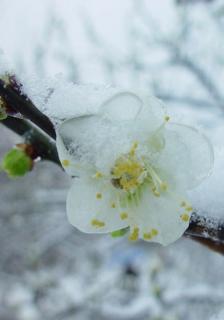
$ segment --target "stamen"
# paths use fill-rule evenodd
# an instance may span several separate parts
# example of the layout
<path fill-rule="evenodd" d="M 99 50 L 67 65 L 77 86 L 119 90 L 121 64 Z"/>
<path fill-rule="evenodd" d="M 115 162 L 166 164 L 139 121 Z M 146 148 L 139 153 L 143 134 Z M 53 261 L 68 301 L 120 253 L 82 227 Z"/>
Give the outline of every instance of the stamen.
<path fill-rule="evenodd" d="M 188 222 L 190 218 L 189 215 L 184 213 L 185 214 L 183 214 L 180 216 L 181 218 L 184 222 Z"/>
<path fill-rule="evenodd" d="M 138 142 L 136 142 L 138 141 L 134 142 L 132 147 L 129 153 L 131 155 L 129 156 L 134 156 L 136 152 L 136 150 L 138 146 Z"/>
<path fill-rule="evenodd" d="M 158 235 L 158 230 L 156 229 L 152 229 L 151 232 L 151 236 L 153 237 Z"/>
<path fill-rule="evenodd" d="M 66 167 L 70 165 L 70 161 L 66 159 L 62 160 L 62 164 L 65 168 Z"/>
<path fill-rule="evenodd" d="M 170 119 L 170 118 L 168 115 L 164 117 L 164 119 L 167 123 Z"/>
<path fill-rule="evenodd" d="M 146 240 L 150 240 L 152 237 L 151 233 L 144 233 L 143 238 Z"/>
<path fill-rule="evenodd" d="M 131 241 L 135 241 L 138 240 L 139 234 L 139 228 L 137 227 L 135 227 L 130 235 L 128 239 Z"/>
<path fill-rule="evenodd" d="M 168 187 L 168 184 L 166 182 L 162 182 L 160 186 L 162 191 L 167 191 Z"/>
<path fill-rule="evenodd" d="M 153 166 L 148 165 L 147 168 L 148 172 L 149 171 L 152 181 L 153 185 L 154 185 L 152 189 L 153 194 L 158 197 L 161 195 L 158 190 L 160 187 L 162 191 L 166 191 L 168 187 L 167 183 L 162 181 L 156 172 L 152 167 Z"/>
<path fill-rule="evenodd" d="M 160 197 L 160 193 L 157 191 L 155 187 L 151 189 L 153 190 L 152 191 L 154 195 L 154 196 L 159 197 Z"/>
<path fill-rule="evenodd" d="M 126 212 L 122 212 L 120 215 L 120 217 L 123 221 L 124 220 L 128 218 L 128 214 Z"/>
<path fill-rule="evenodd" d="M 193 208 L 190 206 L 189 205 L 186 209 L 186 211 L 191 212 L 193 211 Z"/>
<path fill-rule="evenodd" d="M 100 172 L 96 172 L 95 176 L 93 177 L 98 178 L 102 178 L 103 176 L 104 175 Z"/>
<path fill-rule="evenodd" d="M 116 208 L 116 204 L 114 202 L 111 204 L 111 208 Z"/>
<path fill-rule="evenodd" d="M 96 198 L 98 199 L 102 199 L 102 193 L 96 193 Z"/>
<path fill-rule="evenodd" d="M 91 225 L 96 227 L 99 228 L 106 226 L 104 225 L 106 224 L 102 221 L 95 219 L 94 218 L 91 222 Z"/>

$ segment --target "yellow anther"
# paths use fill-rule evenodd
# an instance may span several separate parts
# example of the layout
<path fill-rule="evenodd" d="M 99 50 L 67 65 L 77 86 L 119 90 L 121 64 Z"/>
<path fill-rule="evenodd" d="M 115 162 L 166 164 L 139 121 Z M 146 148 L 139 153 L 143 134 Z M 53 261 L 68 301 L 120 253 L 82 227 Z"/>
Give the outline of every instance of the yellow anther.
<path fill-rule="evenodd" d="M 154 195 L 154 196 L 159 197 L 160 197 L 160 193 L 154 188 L 153 187 L 152 191 Z"/>
<path fill-rule="evenodd" d="M 65 168 L 66 167 L 70 165 L 70 161 L 66 159 L 62 160 L 62 164 Z"/>
<path fill-rule="evenodd" d="M 191 212 L 193 211 L 193 208 L 191 206 L 187 206 L 189 207 L 186 207 L 186 211 Z"/>
<path fill-rule="evenodd" d="M 116 208 L 116 204 L 114 202 L 111 204 L 111 208 Z"/>
<path fill-rule="evenodd" d="M 143 238 L 146 240 L 150 240 L 152 237 L 151 233 L 144 233 Z"/>
<path fill-rule="evenodd" d="M 96 172 L 95 177 L 96 178 L 102 178 L 103 176 L 104 175 L 100 172 Z"/>
<path fill-rule="evenodd" d="M 96 193 L 96 198 L 98 199 L 102 199 L 102 193 Z"/>
<path fill-rule="evenodd" d="M 132 232 L 129 236 L 129 238 L 128 239 L 132 241 L 134 241 L 138 240 L 139 234 L 139 228 L 137 227 L 135 227 Z"/>
<path fill-rule="evenodd" d="M 184 214 L 181 215 L 181 219 L 185 222 L 188 222 L 190 218 L 189 215 L 184 213 Z"/>
<path fill-rule="evenodd" d="M 151 236 L 153 237 L 158 235 L 158 230 L 156 229 L 152 229 L 151 232 Z"/>
<path fill-rule="evenodd" d="M 170 119 L 170 118 L 168 115 L 164 117 L 164 119 L 167 123 Z"/>
<path fill-rule="evenodd" d="M 91 222 L 91 225 L 96 227 L 99 228 L 106 226 L 104 225 L 106 224 L 102 221 L 95 219 L 94 218 Z"/>
<path fill-rule="evenodd" d="M 135 141 L 132 146 L 130 152 L 129 151 L 130 156 L 134 156 L 137 148 L 138 147 L 138 143 L 139 142 Z"/>
<path fill-rule="evenodd" d="M 185 201 L 182 201 L 180 205 L 181 207 L 185 207 L 187 205 Z"/>
<path fill-rule="evenodd" d="M 122 212 L 120 215 L 120 217 L 123 221 L 124 220 L 128 218 L 128 214 L 126 212 Z"/>
<path fill-rule="evenodd" d="M 160 186 L 162 191 L 167 191 L 168 187 L 168 184 L 166 182 L 162 182 Z"/>

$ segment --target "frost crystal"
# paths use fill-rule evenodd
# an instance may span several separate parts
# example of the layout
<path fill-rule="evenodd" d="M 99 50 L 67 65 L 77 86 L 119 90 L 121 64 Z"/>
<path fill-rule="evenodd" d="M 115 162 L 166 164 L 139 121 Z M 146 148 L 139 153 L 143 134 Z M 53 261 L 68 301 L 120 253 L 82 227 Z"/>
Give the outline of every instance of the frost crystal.
<path fill-rule="evenodd" d="M 149 241 L 159 242 L 164 245 L 171 243 L 180 237 L 188 226 L 193 209 L 187 198 L 187 191 L 198 185 L 210 172 L 213 165 L 213 151 L 207 139 L 195 129 L 188 126 L 170 123 L 170 119 L 160 101 L 155 98 L 133 92 L 116 90 L 104 92 L 100 96 L 100 88 L 94 96 L 94 88 L 88 96 L 78 94 L 74 97 L 75 105 L 85 106 L 86 113 L 79 114 L 74 110 L 74 116 L 61 123 L 57 130 L 57 148 L 61 162 L 67 173 L 75 178 L 67 198 L 67 210 L 69 221 L 81 231 L 91 233 L 109 233 L 126 228 L 130 229 L 129 239 L 134 241 L 139 238 Z M 77 92 L 85 92 L 85 87 L 77 87 Z"/>

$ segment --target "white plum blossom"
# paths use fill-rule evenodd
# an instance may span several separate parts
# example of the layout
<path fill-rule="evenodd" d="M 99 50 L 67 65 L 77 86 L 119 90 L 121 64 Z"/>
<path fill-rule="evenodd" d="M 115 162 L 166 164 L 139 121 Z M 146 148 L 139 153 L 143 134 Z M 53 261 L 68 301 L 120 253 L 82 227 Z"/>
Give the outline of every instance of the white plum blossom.
<path fill-rule="evenodd" d="M 108 96 L 104 95 L 93 112 L 69 118 L 62 122 L 57 129 L 57 148 L 61 162 L 67 173 L 73 177 L 73 182 L 67 198 L 67 212 L 70 223 L 80 230 L 87 233 L 111 233 L 121 229 L 129 230 L 129 240 L 143 239 L 167 245 L 178 239 L 188 227 L 191 214 L 193 210 L 187 196 L 187 191 L 197 186 L 205 178 L 209 175 L 213 165 L 213 150 L 207 138 L 197 130 L 189 126 L 173 123 L 159 100 L 155 98 L 144 94 L 126 91 L 113 90 Z M 84 108 L 91 97 L 89 96 L 82 101 Z"/>

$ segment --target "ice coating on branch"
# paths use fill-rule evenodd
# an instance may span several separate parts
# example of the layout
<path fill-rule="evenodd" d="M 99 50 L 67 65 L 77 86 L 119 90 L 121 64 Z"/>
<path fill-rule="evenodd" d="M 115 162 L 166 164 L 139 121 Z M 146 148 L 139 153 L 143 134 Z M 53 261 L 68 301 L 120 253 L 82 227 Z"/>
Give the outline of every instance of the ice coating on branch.
<path fill-rule="evenodd" d="M 57 123 L 63 120 L 87 114 L 95 114 L 98 110 L 102 103 L 119 91 L 111 86 L 97 86 L 88 84 L 82 85 L 78 85 L 67 81 L 60 75 L 53 79 L 49 78 L 42 79 L 34 77 L 30 79 L 23 76 L 22 80 L 24 93 L 28 93 L 30 98 L 38 108 L 48 116 L 53 122 Z"/>
<path fill-rule="evenodd" d="M 91 115 L 98 113 L 99 109 L 104 107 L 105 103 L 109 106 L 112 97 L 116 96 L 119 99 L 123 99 L 120 95 L 121 92 L 131 93 L 129 89 L 125 89 L 117 88 L 110 85 L 75 84 L 67 81 L 59 74 L 56 78 L 46 78 L 42 79 L 35 77 L 26 76 L 20 77 L 21 83 L 23 83 L 23 90 L 38 108 L 43 112 L 55 123 L 60 123 L 64 120 L 88 114 Z M 163 117 L 164 111 L 164 107 L 158 100 L 156 104 L 153 98 L 149 95 L 147 96 L 148 102 L 155 115 L 159 118 Z M 142 102 L 135 93 L 135 89 L 132 94 L 126 95 L 123 100 L 129 107 L 132 103 L 135 110 L 140 110 Z M 113 99 L 113 114 L 115 114 L 115 110 L 117 110 L 117 114 L 121 117 L 119 104 L 116 108 L 116 99 Z M 128 114 L 124 112 L 122 117 L 124 118 L 128 116 Z M 105 114 L 108 113 L 110 108 L 104 110 Z M 147 111 L 145 111 L 144 118 L 146 115 Z M 136 90 L 138 94 L 140 91 Z M 123 109 L 125 111 L 125 105 Z"/>
<path fill-rule="evenodd" d="M 164 108 L 160 101 L 153 97 L 138 92 L 117 89 L 109 98 L 102 93 L 101 99 L 97 100 L 88 95 L 81 101 L 80 106 L 98 103 L 96 110 L 91 113 L 86 108 L 86 114 L 78 114 L 62 122 L 57 128 L 57 147 L 61 162 L 68 174 L 78 177 L 74 181 L 68 195 L 67 204 L 67 210 L 69 221 L 81 231 L 89 233 L 106 233 L 129 227 L 130 231 L 129 240 L 141 239 L 157 242 L 166 245 L 178 239 L 188 227 L 191 213 L 193 209 L 187 197 L 187 191 L 198 185 L 203 179 L 209 175 L 213 164 L 213 150 L 208 140 L 194 128 L 177 124 L 168 124 L 170 117 L 164 113 Z"/>

